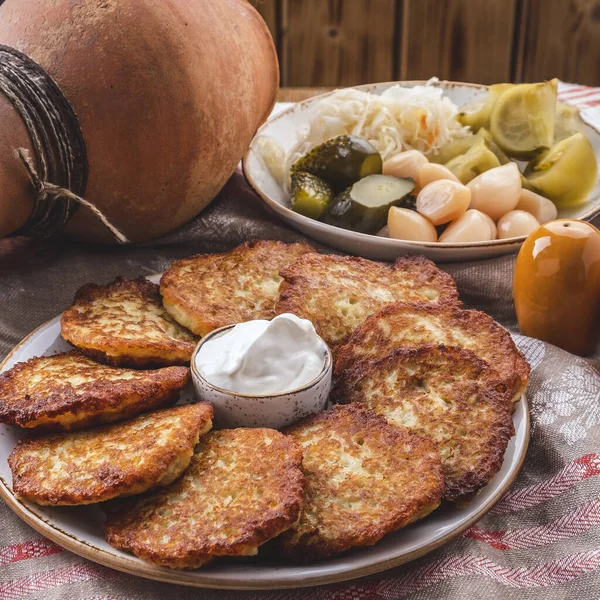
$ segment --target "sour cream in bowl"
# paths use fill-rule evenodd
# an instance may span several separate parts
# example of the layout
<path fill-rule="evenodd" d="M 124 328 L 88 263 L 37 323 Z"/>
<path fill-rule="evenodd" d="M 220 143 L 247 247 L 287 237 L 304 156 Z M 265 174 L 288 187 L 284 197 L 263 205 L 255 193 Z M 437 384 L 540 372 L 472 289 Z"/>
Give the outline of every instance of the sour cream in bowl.
<path fill-rule="evenodd" d="M 212 402 L 215 410 L 215 425 L 219 427 L 283 427 L 307 415 L 318 412 L 324 408 L 331 388 L 332 368 L 332 357 L 327 345 L 317 334 L 311 322 L 287 313 L 270 320 L 255 320 L 214 330 L 200 341 L 192 357 L 191 367 L 195 393 L 200 400 Z"/>

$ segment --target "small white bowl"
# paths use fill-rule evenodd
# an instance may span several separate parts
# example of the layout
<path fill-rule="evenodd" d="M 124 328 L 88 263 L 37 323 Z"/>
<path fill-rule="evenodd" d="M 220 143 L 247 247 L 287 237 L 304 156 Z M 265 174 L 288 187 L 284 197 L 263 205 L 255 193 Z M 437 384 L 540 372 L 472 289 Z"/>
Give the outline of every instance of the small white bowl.
<path fill-rule="evenodd" d="M 195 358 L 202 344 L 212 338 L 223 334 L 236 325 L 229 325 L 215 330 L 203 337 L 195 348 L 191 360 L 191 375 L 196 396 L 199 400 L 210 402 L 214 408 L 214 422 L 216 427 L 222 428 L 245 427 L 266 427 L 276 429 L 284 427 L 306 416 L 322 411 L 326 405 L 332 384 L 332 354 L 325 343 L 326 353 L 322 370 L 316 378 L 301 387 L 283 393 L 262 395 L 247 395 L 219 388 L 206 380 L 200 373 L 195 364 Z"/>

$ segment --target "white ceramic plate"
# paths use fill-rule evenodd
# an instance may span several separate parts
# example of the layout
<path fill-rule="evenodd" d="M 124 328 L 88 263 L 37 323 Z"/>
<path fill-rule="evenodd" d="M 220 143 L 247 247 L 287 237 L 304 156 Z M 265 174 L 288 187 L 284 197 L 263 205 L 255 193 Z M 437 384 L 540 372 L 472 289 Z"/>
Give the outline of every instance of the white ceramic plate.
<path fill-rule="evenodd" d="M 402 241 L 349 231 L 319 222 L 293 212 L 289 207 L 288 197 L 266 167 L 255 147 L 256 136 L 243 161 L 244 172 L 249 183 L 262 199 L 268 208 L 297 230 L 318 241 L 346 252 L 378 260 L 391 260 L 403 254 L 422 254 L 437 262 L 451 262 L 486 259 L 516 252 L 524 242 L 524 237 L 493 241 L 455 244 Z M 294 105 L 270 118 L 257 132 L 257 136 L 266 135 L 278 141 L 286 151 L 294 145 L 298 130 L 308 123 L 311 105 L 328 93 Z M 441 81 L 439 85 L 450 99 L 460 107 L 471 103 L 486 94 L 486 86 L 464 83 Z M 588 220 L 600 213 L 600 185 L 598 182 L 587 202 L 575 208 L 559 211 L 558 218 L 574 218 Z M 406 82 L 390 82 L 357 86 L 357 89 L 380 94 L 390 86 L 397 84 L 407 87 L 424 84 L 423 80 Z M 600 163 L 600 132 L 586 125 L 586 133 L 592 144 Z"/>
<path fill-rule="evenodd" d="M 266 563 L 255 558 L 210 565 L 194 571 L 179 571 L 158 567 L 109 546 L 102 536 L 103 512 L 96 506 L 72 507 L 43 507 L 15 498 L 12 489 L 12 478 L 7 462 L 9 454 L 22 434 L 20 429 L 0 424 L 0 494 L 11 509 L 29 525 L 56 543 L 85 558 L 115 569 L 147 578 L 191 586 L 231 589 L 270 589 L 293 588 L 323 584 L 346 580 L 385 570 L 422 556 L 457 536 L 482 517 L 498 501 L 514 480 L 523 463 L 529 439 L 529 414 L 524 396 L 517 405 L 514 415 L 516 434 L 509 443 L 501 470 L 473 501 L 465 508 L 445 507 L 436 511 L 425 519 L 387 537 L 373 547 L 356 551 L 312 565 L 293 566 Z M 72 349 L 60 336 L 60 317 L 56 317 L 36 330 L 22 341 L 8 356 L 0 366 L 0 372 L 6 371 L 17 363 L 36 356 L 52 354 Z M 193 393 L 190 386 L 182 395 L 182 400 L 189 400 Z"/>

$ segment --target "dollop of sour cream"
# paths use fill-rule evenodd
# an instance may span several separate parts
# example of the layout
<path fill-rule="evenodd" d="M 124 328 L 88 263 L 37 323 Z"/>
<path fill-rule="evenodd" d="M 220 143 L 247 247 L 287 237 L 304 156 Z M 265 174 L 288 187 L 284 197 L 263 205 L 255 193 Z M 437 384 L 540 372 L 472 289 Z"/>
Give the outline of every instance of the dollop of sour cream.
<path fill-rule="evenodd" d="M 303 386 L 316 378 L 323 369 L 327 351 L 324 343 L 317 334 L 312 322 L 285 312 L 271 320 L 254 320 L 237 325 L 222 335 L 213 337 L 205 342 L 196 354 L 195 365 L 200 374 L 212 385 L 230 391 L 246 395 L 268 395 L 288 392 Z"/>

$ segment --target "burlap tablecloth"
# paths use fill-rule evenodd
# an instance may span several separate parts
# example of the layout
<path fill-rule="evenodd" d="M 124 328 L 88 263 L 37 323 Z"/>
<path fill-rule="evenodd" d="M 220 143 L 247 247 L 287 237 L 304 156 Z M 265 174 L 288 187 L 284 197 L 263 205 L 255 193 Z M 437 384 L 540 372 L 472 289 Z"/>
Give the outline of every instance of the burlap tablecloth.
<path fill-rule="evenodd" d="M 150 581 L 110 570 L 78 557 L 48 541 L 18 519 L 5 504 L 0 502 L 0 600 L 111 598 L 139 600 L 186 599 L 294 600 L 447 599 L 598 600 L 600 591 L 600 361 L 585 360 L 538 341 L 516 335 L 516 341 L 533 366 L 528 394 L 532 417 L 531 442 L 523 470 L 508 493 L 490 513 L 458 539 L 419 560 L 372 577 L 323 587 L 271 592 L 240 592 L 193 589 Z M 183 229 L 148 246 L 104 248 L 87 245 L 60 238 L 41 240 L 16 239 L 0 241 L 0 355 L 4 356 L 24 335 L 68 306 L 76 289 L 87 281 L 106 282 L 118 275 L 133 277 L 163 271 L 173 259 L 196 253 L 226 250 L 243 241 L 256 238 L 295 241 L 303 238 L 269 215 L 247 187 L 241 174 L 237 172 L 211 207 Z M 483 262 L 442 265 L 456 280 L 465 307 L 484 310 L 515 334 L 517 329 L 512 300 L 513 256 Z"/>

